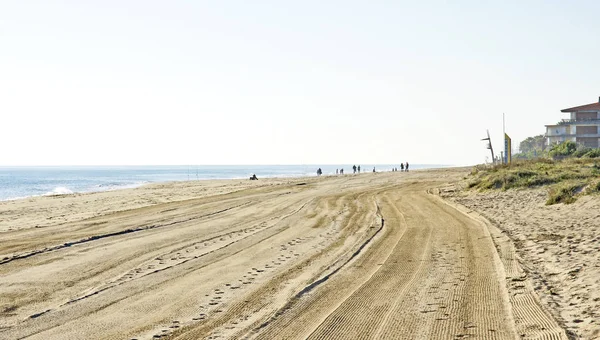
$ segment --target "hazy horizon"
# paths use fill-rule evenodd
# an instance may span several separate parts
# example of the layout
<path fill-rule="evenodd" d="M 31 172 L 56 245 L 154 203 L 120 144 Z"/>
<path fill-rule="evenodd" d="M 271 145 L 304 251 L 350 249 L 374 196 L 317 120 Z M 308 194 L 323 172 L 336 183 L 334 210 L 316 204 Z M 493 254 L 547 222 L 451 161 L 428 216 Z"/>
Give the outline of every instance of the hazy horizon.
<path fill-rule="evenodd" d="M 114 164 L 91 164 L 87 165 L 75 164 L 51 165 L 36 164 L 30 165 L 0 165 L 0 168 L 30 168 L 34 167 L 63 168 L 75 168 L 79 167 L 84 168 L 99 168 L 104 167 L 108 168 L 113 167 L 226 167 L 230 166 L 235 167 L 240 167 L 247 166 L 254 167 L 277 166 L 338 166 L 367 165 L 383 165 L 390 166 L 403 164 L 406 162 L 398 162 L 396 163 L 321 163 L 315 164 L 311 163 L 301 164 L 140 164 L 136 165 Z M 459 167 L 462 165 L 448 164 L 422 163 L 413 163 L 409 162 L 409 165 L 422 165 L 431 166 L 454 167 Z M 472 166 L 476 164 L 468 164 Z"/>
<path fill-rule="evenodd" d="M 600 3 L 592 1 L 575 2 L 513 1 L 489 4 L 476 1 L 448 2 L 387 1 L 367 4 L 349 1 L 297 2 L 267 1 L 252 3 L 237 0 L 228 2 L 90 1 L 83 2 L 3 1 L 0 5 L 0 118 L 0 166 L 54 165 L 283 164 L 350 164 L 354 161 L 375 164 L 399 163 L 463 165 L 480 164 L 491 158 L 482 140 L 489 128 L 496 154 L 502 150 L 502 113 L 506 114 L 506 132 L 512 137 L 514 148 L 526 137 L 545 133 L 545 126 L 566 117 L 559 110 L 598 101 L 600 47 L 593 43 L 600 26 L 595 14 L 600 13 Z"/>

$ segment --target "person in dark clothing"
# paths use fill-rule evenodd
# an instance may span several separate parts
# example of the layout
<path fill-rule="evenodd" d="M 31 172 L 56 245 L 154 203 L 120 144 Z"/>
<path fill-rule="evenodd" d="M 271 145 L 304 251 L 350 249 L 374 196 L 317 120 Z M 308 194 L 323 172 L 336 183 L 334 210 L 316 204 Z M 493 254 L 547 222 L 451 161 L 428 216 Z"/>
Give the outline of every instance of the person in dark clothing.
<path fill-rule="evenodd" d="M 374 174 L 376 172 L 375 167 L 374 167 L 372 171 Z"/>
<path fill-rule="evenodd" d="M 340 174 L 343 175 L 344 173 L 343 167 L 341 170 L 340 168 Z"/>
<path fill-rule="evenodd" d="M 405 167 L 405 168 L 408 173 L 409 169 L 409 164 L 410 163 L 406 162 Z"/>
<path fill-rule="evenodd" d="M 250 180 L 258 180 L 257 176 L 254 174 L 250 177 Z"/>
<path fill-rule="evenodd" d="M 323 173 L 322 172 L 321 168 L 318 168 L 317 173 L 318 177 L 319 176 Z"/>
<path fill-rule="evenodd" d="M 404 171 L 404 165 L 405 164 L 401 163 L 401 169 L 400 167 L 401 171 Z"/>
<path fill-rule="evenodd" d="M 356 165 L 353 165 L 353 173 L 356 173 L 357 169 Z"/>
<path fill-rule="evenodd" d="M 361 170 L 360 164 L 357 168 L 358 172 L 359 174 Z"/>

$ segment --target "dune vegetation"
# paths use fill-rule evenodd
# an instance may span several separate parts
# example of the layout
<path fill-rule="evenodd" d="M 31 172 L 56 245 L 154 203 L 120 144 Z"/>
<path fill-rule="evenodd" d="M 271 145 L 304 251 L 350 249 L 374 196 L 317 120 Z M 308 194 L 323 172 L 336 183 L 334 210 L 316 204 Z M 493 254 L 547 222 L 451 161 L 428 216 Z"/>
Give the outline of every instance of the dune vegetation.
<path fill-rule="evenodd" d="M 563 203 L 567 204 L 575 202 L 578 196 L 599 193 L 600 189 L 600 160 L 592 158 L 568 158 L 562 160 L 542 159 L 519 161 L 508 164 L 489 166 L 478 166 L 473 169 L 468 179 L 468 188 L 475 190 L 504 190 L 525 188 L 548 187 L 548 197 L 547 204 Z"/>

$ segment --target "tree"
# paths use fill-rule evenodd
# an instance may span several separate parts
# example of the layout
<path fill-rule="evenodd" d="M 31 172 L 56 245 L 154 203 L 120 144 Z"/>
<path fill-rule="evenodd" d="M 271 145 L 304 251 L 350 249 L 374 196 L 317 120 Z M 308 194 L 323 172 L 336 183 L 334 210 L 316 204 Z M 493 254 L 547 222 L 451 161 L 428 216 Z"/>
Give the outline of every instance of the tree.
<path fill-rule="evenodd" d="M 529 153 L 534 151 L 538 151 L 540 152 L 545 151 L 546 147 L 546 137 L 543 135 L 536 135 L 538 136 L 529 137 L 524 140 L 520 143 L 519 148 L 521 153 Z"/>
<path fill-rule="evenodd" d="M 519 153 L 513 155 L 514 158 L 519 159 L 532 159 L 540 157 L 547 157 L 547 152 L 546 137 L 540 134 L 532 137 L 528 137 L 519 144 Z"/>

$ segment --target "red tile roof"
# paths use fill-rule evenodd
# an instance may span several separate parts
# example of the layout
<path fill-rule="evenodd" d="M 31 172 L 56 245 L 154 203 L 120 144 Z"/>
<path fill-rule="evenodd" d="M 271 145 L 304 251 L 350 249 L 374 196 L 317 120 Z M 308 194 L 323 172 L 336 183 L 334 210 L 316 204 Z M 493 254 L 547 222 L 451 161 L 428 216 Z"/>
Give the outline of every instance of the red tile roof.
<path fill-rule="evenodd" d="M 570 108 L 561 110 L 561 112 L 569 112 L 588 111 L 600 111 L 600 101 L 595 103 L 574 107 Z"/>

